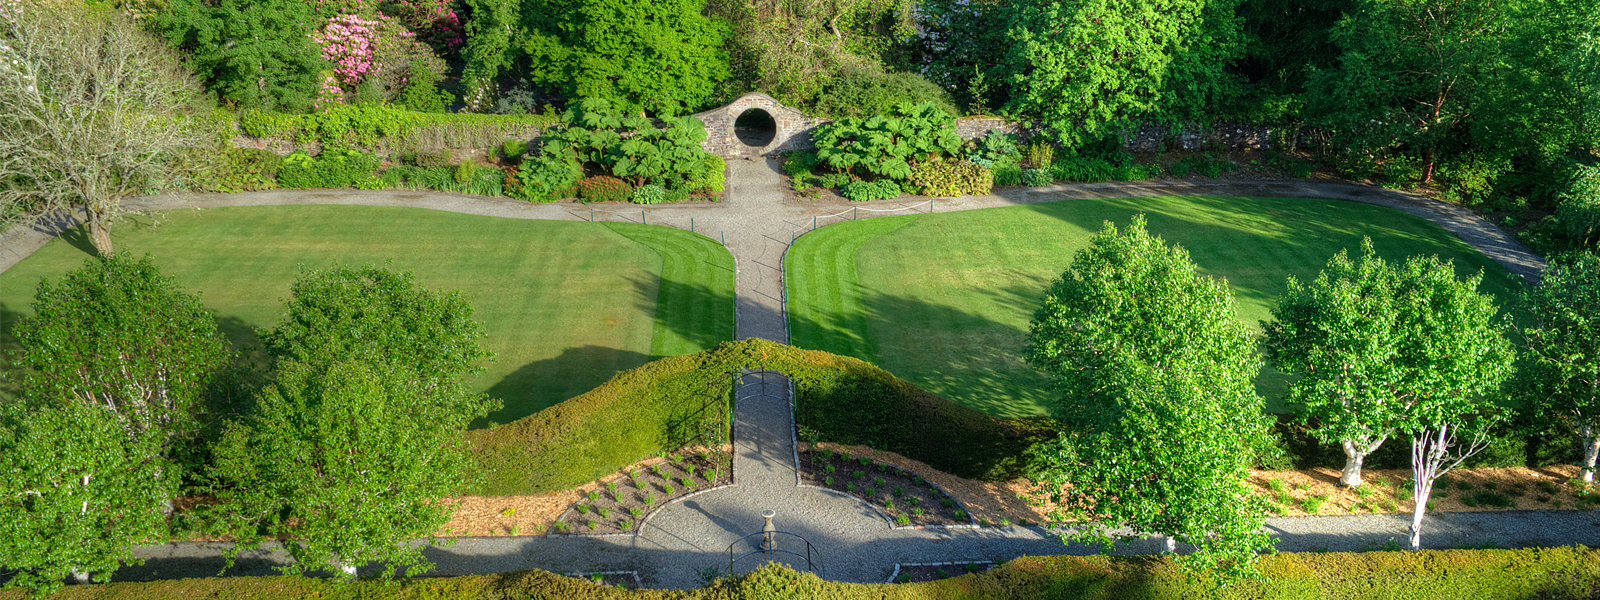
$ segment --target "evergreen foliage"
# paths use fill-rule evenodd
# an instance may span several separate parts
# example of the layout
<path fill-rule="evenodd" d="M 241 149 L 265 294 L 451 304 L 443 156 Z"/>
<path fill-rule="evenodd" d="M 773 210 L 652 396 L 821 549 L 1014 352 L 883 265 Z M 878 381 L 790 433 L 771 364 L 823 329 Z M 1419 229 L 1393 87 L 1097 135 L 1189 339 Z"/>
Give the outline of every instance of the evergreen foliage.
<path fill-rule="evenodd" d="M 272 0 L 265 2 L 242 0 L 173 0 L 169 7 L 153 16 L 150 27 L 170 44 L 190 57 L 190 62 L 208 89 L 220 100 L 238 107 L 301 112 L 309 110 L 322 82 L 319 74 L 327 67 L 318 47 L 310 37 L 315 20 L 310 3 L 293 0 Z"/>

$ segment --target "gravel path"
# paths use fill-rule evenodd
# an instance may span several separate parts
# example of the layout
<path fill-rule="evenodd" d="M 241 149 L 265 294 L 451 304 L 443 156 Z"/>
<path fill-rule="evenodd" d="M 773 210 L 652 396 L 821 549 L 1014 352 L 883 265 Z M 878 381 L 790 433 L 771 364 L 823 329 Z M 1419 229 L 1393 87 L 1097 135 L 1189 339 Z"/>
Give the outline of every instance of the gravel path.
<path fill-rule="evenodd" d="M 828 579 L 862 582 L 884 581 L 897 563 L 979 560 L 1002 561 L 1024 555 L 1089 554 L 1096 548 L 1064 544 L 1038 527 L 896 529 L 863 502 L 834 492 L 799 485 L 796 474 L 793 417 L 788 381 L 777 374 L 753 372 L 744 376 L 735 411 L 735 484 L 680 499 L 657 512 L 637 535 L 466 538 L 451 546 L 424 551 L 439 566 L 431 575 L 457 575 L 537 568 L 558 572 L 636 570 L 649 587 L 685 588 L 700 585 L 702 569 L 727 569 L 729 543 L 761 529 L 763 510 L 777 511 L 776 525 L 812 542 Z M 134 206 L 144 210 L 292 204 L 354 204 L 413 207 L 510 218 L 644 222 L 690 229 L 723 241 L 737 260 L 737 335 L 787 342 L 781 258 L 796 236 L 845 218 L 868 218 L 931 209 L 924 199 L 878 202 L 862 207 L 839 203 L 788 200 L 775 160 L 731 161 L 728 194 L 724 202 L 636 208 L 559 203 L 543 204 L 430 192 L 331 190 L 286 190 L 229 195 L 165 196 L 136 199 Z M 1352 185 L 1292 181 L 1233 183 L 1156 182 L 1091 184 L 1003 190 L 997 195 L 933 200 L 931 211 L 968 210 L 1079 198 L 1172 195 L 1219 195 L 1334 198 L 1389 206 L 1435 222 L 1518 275 L 1534 280 L 1545 262 L 1496 227 L 1460 208 L 1408 194 Z M 1600 511 L 1513 511 L 1441 514 L 1427 517 L 1425 543 L 1429 547 L 1492 544 L 1508 547 L 1600 544 Z M 1282 551 L 1359 551 L 1406 539 L 1408 519 L 1404 514 L 1340 517 L 1272 518 L 1267 525 Z M 220 543 L 177 543 L 137 549 L 146 565 L 119 570 L 117 580 L 145 580 L 216 575 L 222 566 Z M 15 228 L 0 235 L 1 273 L 77 222 L 63 217 L 34 228 Z M 288 561 L 287 555 L 271 546 L 243 556 L 231 575 L 263 575 Z M 1148 539 L 1118 547 L 1120 553 L 1160 552 L 1159 540 Z M 767 558 L 758 555 L 736 565 L 741 570 Z M 780 541 L 780 549 L 801 549 L 798 543 Z"/>

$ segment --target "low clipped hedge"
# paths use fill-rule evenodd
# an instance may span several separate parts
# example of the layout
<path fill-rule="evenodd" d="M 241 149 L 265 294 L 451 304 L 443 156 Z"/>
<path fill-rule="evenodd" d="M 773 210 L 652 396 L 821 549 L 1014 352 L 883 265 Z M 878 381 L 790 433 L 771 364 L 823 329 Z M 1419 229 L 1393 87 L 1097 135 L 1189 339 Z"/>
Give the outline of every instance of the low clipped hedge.
<path fill-rule="evenodd" d="M 572 488 L 635 462 L 708 437 L 715 426 L 725 434 L 727 425 L 708 425 L 711 415 L 724 420 L 730 410 L 734 374 L 744 368 L 777 370 L 789 374 L 796 384 L 797 425 L 820 440 L 866 445 L 904 455 L 959 476 L 995 480 L 1012 478 L 1021 472 L 1020 458 L 1028 446 L 1052 432 L 1047 421 L 998 419 L 942 399 L 861 360 L 753 339 L 724 343 L 704 352 L 658 360 L 620 374 L 594 390 L 509 424 L 467 433 L 482 483 L 468 492 L 483 495 L 533 494 Z"/>
<path fill-rule="evenodd" d="M 508 138 L 533 139 L 560 119 L 549 115 L 501 115 L 466 113 L 441 113 L 419 112 L 388 105 L 339 105 L 322 112 L 294 114 L 245 109 L 238 113 L 239 128 L 246 134 L 257 137 L 291 140 L 297 143 L 352 144 L 387 153 L 433 147 L 480 148 L 498 145 Z"/>
<path fill-rule="evenodd" d="M 1259 565 L 1266 581 L 1245 581 L 1218 589 L 1200 578 L 1187 577 L 1166 557 L 1063 556 L 1018 558 L 984 573 L 924 583 L 896 584 L 861 584 L 830 582 L 774 564 L 702 588 L 686 590 L 621 590 L 600 587 L 583 580 L 536 570 L 449 578 L 414 579 L 397 585 L 374 581 L 347 583 L 330 580 L 283 577 L 212 578 L 70 587 L 54 596 L 63 600 L 189 598 L 368 600 L 568 600 L 602 598 L 707 600 L 854 599 L 999 600 L 1191 600 L 1198 598 L 1287 600 L 1377 598 L 1396 600 L 1470 599 L 1477 600 L 1576 600 L 1600 597 L 1600 552 L 1581 547 L 1551 549 L 1285 554 L 1264 557 Z M 0 592 L 0 600 L 22 600 L 22 591 Z"/>

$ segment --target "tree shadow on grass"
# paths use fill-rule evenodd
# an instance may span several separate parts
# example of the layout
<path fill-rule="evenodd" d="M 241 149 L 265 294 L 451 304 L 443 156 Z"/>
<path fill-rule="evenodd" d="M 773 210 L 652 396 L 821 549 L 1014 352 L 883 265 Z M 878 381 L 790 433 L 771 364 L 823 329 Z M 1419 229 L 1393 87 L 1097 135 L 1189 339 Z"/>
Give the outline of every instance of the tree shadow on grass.
<path fill-rule="evenodd" d="M 472 422 L 468 428 L 475 429 L 511 422 L 586 392 L 600 385 L 618 373 L 641 365 L 648 361 L 648 356 L 638 352 L 592 345 L 564 349 L 558 356 L 529 363 L 507 375 L 487 390 L 488 396 L 503 400 L 504 407 Z"/>
<path fill-rule="evenodd" d="M 651 359 L 694 353 L 733 339 L 735 332 L 735 300 L 731 290 L 712 289 L 702 284 L 682 282 L 664 278 L 657 283 L 646 278 L 632 277 L 630 281 L 635 289 L 635 301 L 637 309 L 654 314 L 655 324 L 651 346 Z"/>

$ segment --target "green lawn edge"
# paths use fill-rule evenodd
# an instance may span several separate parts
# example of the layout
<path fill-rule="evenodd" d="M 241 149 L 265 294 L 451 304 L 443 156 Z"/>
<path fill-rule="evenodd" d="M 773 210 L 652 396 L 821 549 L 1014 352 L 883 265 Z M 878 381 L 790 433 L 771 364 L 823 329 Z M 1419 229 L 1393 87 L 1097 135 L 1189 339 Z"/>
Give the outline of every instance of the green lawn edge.
<path fill-rule="evenodd" d="M 734 338 L 735 319 L 734 308 L 735 267 L 733 255 L 721 243 L 707 236 L 664 226 L 623 223 L 605 223 L 607 228 L 656 252 L 663 260 L 654 310 L 655 328 L 650 349 L 652 359 L 699 352 Z"/>

